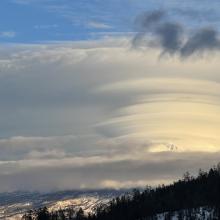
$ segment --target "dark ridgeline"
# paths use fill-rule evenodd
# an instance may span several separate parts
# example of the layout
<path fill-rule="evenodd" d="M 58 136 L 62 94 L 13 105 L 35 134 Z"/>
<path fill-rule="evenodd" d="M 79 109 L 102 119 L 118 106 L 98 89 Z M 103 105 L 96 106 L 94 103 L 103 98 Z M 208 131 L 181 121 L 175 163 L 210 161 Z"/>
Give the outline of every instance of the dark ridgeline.
<path fill-rule="evenodd" d="M 106 205 L 99 206 L 94 214 L 90 214 L 85 216 L 82 209 L 76 210 L 73 209 L 61 210 L 49 213 L 46 207 L 35 211 L 30 211 L 23 216 L 23 220 L 31 220 L 35 219 L 40 220 L 145 220 L 156 219 L 155 215 L 159 213 L 166 213 L 165 219 L 170 220 L 174 211 L 178 211 L 178 220 L 187 219 L 195 219 L 195 215 L 191 211 L 199 208 L 200 207 L 209 207 L 213 212 L 210 219 L 220 219 L 220 165 L 213 167 L 207 172 L 200 170 L 198 176 L 196 177 L 191 176 L 188 172 L 184 174 L 183 179 L 173 183 L 173 184 L 167 186 L 163 185 L 156 188 L 147 187 L 144 191 L 142 191 L 135 189 L 132 194 L 130 193 L 124 195 L 116 198 L 111 201 Z"/>

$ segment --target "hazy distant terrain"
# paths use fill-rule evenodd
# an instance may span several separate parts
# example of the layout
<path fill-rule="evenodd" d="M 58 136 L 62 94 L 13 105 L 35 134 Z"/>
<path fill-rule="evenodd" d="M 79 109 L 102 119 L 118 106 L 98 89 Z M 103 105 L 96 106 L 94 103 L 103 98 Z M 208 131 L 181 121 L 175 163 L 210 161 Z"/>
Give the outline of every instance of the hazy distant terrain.
<path fill-rule="evenodd" d="M 96 206 L 101 203 L 107 203 L 111 199 L 124 193 L 125 191 L 121 190 L 117 191 L 118 190 L 100 190 L 96 191 L 62 191 L 49 193 L 27 192 L 0 193 L 0 219 L 20 219 L 24 212 L 30 209 L 35 209 L 40 207 L 47 206 L 51 210 L 65 209 L 66 208 L 73 207 L 75 208 L 82 207 L 85 212 L 89 212 L 93 211 Z"/>

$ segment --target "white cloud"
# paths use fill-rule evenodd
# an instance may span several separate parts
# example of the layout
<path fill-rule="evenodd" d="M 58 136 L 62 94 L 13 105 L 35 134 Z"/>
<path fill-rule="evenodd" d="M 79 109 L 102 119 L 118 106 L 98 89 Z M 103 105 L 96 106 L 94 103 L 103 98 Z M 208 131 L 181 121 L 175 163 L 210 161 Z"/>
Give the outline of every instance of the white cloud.
<path fill-rule="evenodd" d="M 0 37 L 5 38 L 14 38 L 16 35 L 17 34 L 13 31 L 4 31 L 0 32 Z"/>
<path fill-rule="evenodd" d="M 89 21 L 91 22 L 88 22 L 87 26 L 91 28 L 102 29 L 110 29 L 111 27 L 111 26 L 104 23 L 93 21 Z"/>
<path fill-rule="evenodd" d="M 46 29 L 57 28 L 60 26 L 56 24 L 42 24 L 40 25 L 35 25 L 34 28 L 37 29 Z"/>
<path fill-rule="evenodd" d="M 41 2 L 46 2 L 49 0 L 11 0 L 12 2 L 18 4 L 27 5 L 32 3 Z"/>

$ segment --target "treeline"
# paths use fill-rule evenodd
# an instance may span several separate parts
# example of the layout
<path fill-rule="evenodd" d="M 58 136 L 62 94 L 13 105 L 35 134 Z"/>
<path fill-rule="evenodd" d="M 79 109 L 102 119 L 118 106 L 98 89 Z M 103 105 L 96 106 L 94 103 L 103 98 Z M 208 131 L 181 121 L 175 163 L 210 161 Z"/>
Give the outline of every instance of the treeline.
<path fill-rule="evenodd" d="M 46 208 L 48 207 L 43 207 L 45 208 L 40 208 L 36 210 L 30 210 L 21 218 L 24 220 L 86 220 L 91 215 L 85 216 L 84 212 L 81 207 L 79 210 L 75 210 L 74 208 L 69 208 L 62 210 L 62 209 L 55 211 L 48 212 L 50 211 Z"/>
<path fill-rule="evenodd" d="M 74 211 L 72 208 L 72 215 L 63 212 L 64 216 L 58 215 L 60 211 L 59 210 L 56 214 L 47 212 L 48 213 L 44 216 L 35 212 L 35 216 L 31 215 L 23 218 L 26 220 L 30 220 L 34 219 L 41 220 L 94 220 L 138 220 L 155 219 L 155 215 L 159 213 L 168 213 L 166 219 L 171 219 L 171 213 L 177 210 L 187 210 L 187 219 L 196 219 L 190 211 L 200 207 L 210 207 L 213 211 L 211 219 L 220 219 L 220 165 L 212 168 L 207 172 L 200 170 L 198 176 L 196 177 L 191 176 L 188 172 L 184 174 L 184 178 L 168 186 L 162 185 L 155 188 L 147 187 L 144 191 L 134 190 L 132 194 L 130 193 L 114 199 L 107 204 L 100 205 L 94 214 L 84 215 L 83 210 Z M 180 213 L 178 218 L 183 220 L 183 214 Z"/>

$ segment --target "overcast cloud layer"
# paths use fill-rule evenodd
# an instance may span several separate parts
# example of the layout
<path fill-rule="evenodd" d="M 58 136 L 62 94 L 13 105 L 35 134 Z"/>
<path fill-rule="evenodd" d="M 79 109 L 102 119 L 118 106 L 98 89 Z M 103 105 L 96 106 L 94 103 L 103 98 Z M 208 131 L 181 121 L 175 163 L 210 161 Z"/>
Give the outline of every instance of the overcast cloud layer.
<path fill-rule="evenodd" d="M 0 46 L 0 98 L 1 102 L 0 117 L 0 128 L 1 132 L 0 147 L 0 191 L 25 190 L 44 190 L 81 188 L 126 187 L 152 185 L 163 182 L 167 183 L 182 176 L 185 171 L 197 172 L 199 168 L 208 168 L 218 162 L 220 154 L 220 138 L 218 132 L 220 128 L 220 100 L 219 53 L 211 54 L 207 51 L 207 59 L 191 58 L 183 61 L 176 57 L 169 57 L 160 59 L 161 49 L 152 48 L 142 51 L 132 49 L 131 39 L 126 38 L 111 38 L 95 41 L 55 44 Z"/>

